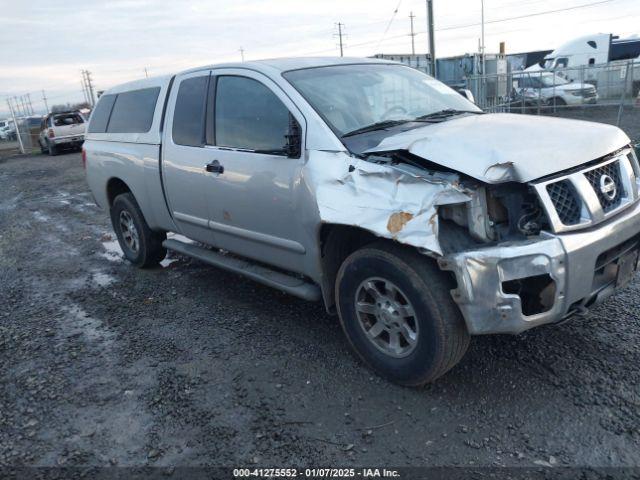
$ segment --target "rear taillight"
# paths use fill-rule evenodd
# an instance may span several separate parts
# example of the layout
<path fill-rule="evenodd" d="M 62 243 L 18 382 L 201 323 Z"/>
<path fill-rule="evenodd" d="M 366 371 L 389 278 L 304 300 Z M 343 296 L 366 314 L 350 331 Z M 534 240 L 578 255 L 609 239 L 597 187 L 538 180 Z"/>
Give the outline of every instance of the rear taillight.
<path fill-rule="evenodd" d="M 47 134 L 49 138 L 54 138 L 55 136 L 54 130 L 52 129 L 48 129 L 48 133 Z"/>
<path fill-rule="evenodd" d="M 86 171 L 86 151 L 83 147 L 82 149 L 82 161 L 83 167 Z"/>

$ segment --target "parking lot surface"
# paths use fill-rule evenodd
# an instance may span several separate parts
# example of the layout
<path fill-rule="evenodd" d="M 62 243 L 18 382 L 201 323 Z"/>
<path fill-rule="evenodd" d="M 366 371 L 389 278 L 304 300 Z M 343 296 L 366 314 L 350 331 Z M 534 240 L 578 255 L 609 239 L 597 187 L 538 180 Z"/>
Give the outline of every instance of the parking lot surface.
<path fill-rule="evenodd" d="M 446 376 L 423 389 L 407 389 L 389 383 L 372 374 L 351 353 L 336 318 L 327 315 L 321 304 L 308 303 L 185 257 L 170 256 L 161 268 L 140 271 L 123 261 L 105 211 L 96 208 L 86 185 L 79 153 L 51 157 L 38 155 L 0 160 L 0 400 L 0 466 L 155 465 L 159 466 L 212 465 L 239 466 L 467 465 L 484 466 L 640 466 L 640 334 L 639 281 L 587 314 L 561 325 L 540 328 L 518 336 L 476 337 L 463 361 Z"/>

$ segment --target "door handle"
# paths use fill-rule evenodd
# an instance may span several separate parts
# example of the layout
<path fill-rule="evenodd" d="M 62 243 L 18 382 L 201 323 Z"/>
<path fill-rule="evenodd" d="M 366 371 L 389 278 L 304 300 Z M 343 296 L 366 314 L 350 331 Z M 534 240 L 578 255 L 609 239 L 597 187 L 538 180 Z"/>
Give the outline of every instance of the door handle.
<path fill-rule="evenodd" d="M 205 166 L 206 171 L 211 173 L 215 173 L 222 174 L 224 171 L 224 166 L 220 164 L 218 160 L 213 160 L 213 161 Z"/>

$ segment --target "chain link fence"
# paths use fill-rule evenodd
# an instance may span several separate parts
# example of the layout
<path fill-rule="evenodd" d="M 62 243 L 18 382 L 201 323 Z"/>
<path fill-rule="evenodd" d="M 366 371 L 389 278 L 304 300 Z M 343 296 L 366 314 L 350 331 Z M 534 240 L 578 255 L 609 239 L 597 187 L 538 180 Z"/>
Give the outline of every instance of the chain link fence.
<path fill-rule="evenodd" d="M 25 153 L 29 154 L 40 150 L 38 140 L 41 124 L 41 117 L 35 116 L 18 118 L 14 123 L 13 119 L 4 121 L 7 125 L 0 132 L 0 156 L 6 156 L 18 153 Z"/>
<path fill-rule="evenodd" d="M 606 123 L 619 126 L 636 142 L 640 141 L 640 61 L 628 61 L 553 70 L 523 71 L 484 75 L 470 76 L 465 79 L 466 88 L 472 92 L 478 106 L 489 112 L 504 112 L 554 116 Z"/>

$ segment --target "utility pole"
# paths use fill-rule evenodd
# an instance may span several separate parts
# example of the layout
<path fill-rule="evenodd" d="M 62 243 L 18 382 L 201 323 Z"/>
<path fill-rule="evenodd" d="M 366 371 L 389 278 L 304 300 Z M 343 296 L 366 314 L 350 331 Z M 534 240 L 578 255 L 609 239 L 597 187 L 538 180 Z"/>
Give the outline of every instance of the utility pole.
<path fill-rule="evenodd" d="M 30 96 L 30 93 L 27 93 L 27 101 L 29 106 L 30 114 L 33 115 L 34 115 L 34 112 Z"/>
<path fill-rule="evenodd" d="M 484 0 L 481 0 L 481 53 L 482 69 L 482 73 L 483 77 L 486 73 L 485 66 L 485 39 L 484 26 L 485 28 L 484 21 Z"/>
<path fill-rule="evenodd" d="M 95 99 L 93 87 L 91 79 L 91 73 L 87 70 L 85 71 L 87 86 L 87 88 L 91 105 L 93 108 L 95 105 Z"/>
<path fill-rule="evenodd" d="M 84 70 L 83 72 L 83 76 L 81 81 L 81 85 L 85 102 L 88 104 L 89 102 L 86 89 L 86 85 L 84 77 Z"/>
<path fill-rule="evenodd" d="M 46 113 L 48 114 L 49 113 L 49 109 L 47 101 L 47 96 L 46 98 L 45 90 L 42 90 L 42 96 L 44 104 L 46 109 Z"/>
<path fill-rule="evenodd" d="M 145 77 L 148 78 L 149 78 L 147 68 L 145 67 L 144 69 Z"/>
<path fill-rule="evenodd" d="M 28 115 L 28 111 L 26 102 L 25 101 L 25 96 L 23 95 L 20 96 L 20 100 L 22 107 L 23 115 L 26 116 Z"/>
<path fill-rule="evenodd" d="M 245 51 L 243 47 L 241 46 L 239 49 L 239 50 L 241 57 L 241 61 L 243 62 L 245 61 L 244 52 Z"/>
<path fill-rule="evenodd" d="M 24 154 L 25 150 L 20 133 L 19 125 L 18 124 L 10 99 L 7 99 L 7 103 L 16 129 L 16 135 L 18 139 L 19 144 L 21 153 Z"/>
<path fill-rule="evenodd" d="M 434 78 L 438 77 L 437 76 L 436 66 L 435 39 L 434 23 L 433 10 L 433 0 L 426 0 L 427 6 L 428 34 L 429 32 L 429 49 L 431 65 L 431 73 Z"/>
<path fill-rule="evenodd" d="M 411 37 L 411 41 L 412 55 L 415 55 L 415 40 L 414 25 L 414 21 L 415 15 L 411 11 L 409 16 L 410 20 L 410 25 L 411 31 L 410 35 Z"/>
<path fill-rule="evenodd" d="M 337 23 L 338 29 L 339 44 L 340 52 L 340 56 L 343 57 L 343 36 L 342 27 L 345 25 L 339 22 Z"/>

